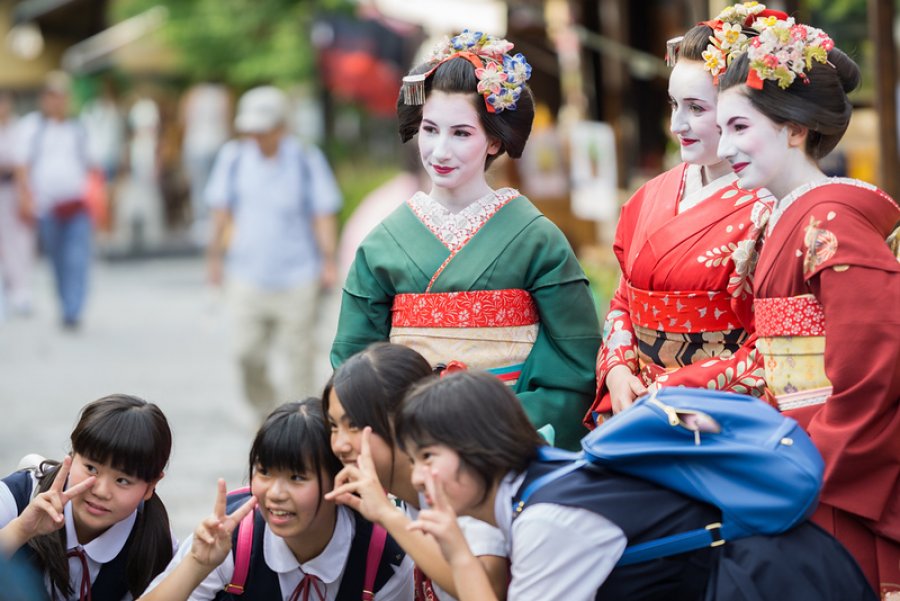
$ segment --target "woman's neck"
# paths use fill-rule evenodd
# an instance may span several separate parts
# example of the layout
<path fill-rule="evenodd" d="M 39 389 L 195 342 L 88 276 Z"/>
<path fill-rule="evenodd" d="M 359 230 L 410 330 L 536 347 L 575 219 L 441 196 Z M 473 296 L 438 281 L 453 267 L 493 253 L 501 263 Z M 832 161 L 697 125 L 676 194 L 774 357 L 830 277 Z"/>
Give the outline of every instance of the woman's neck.
<path fill-rule="evenodd" d="M 323 500 L 316 516 L 305 531 L 298 535 L 289 539 L 285 538 L 285 542 L 297 561 L 301 564 L 308 562 L 321 554 L 334 536 L 337 520 L 337 507 L 332 503 Z"/>
<path fill-rule="evenodd" d="M 793 191 L 803 185 L 813 183 L 817 183 L 828 178 L 819 168 L 817 164 L 807 157 L 806 159 L 786 172 L 785 177 L 772 181 L 766 187 L 774 196 L 775 198 L 780 200 L 786 197 Z"/>
<path fill-rule="evenodd" d="M 449 189 L 433 186 L 429 194 L 430 197 L 452 213 L 457 213 L 463 210 L 478 200 L 494 192 L 494 191 L 484 180 L 478 185 L 474 185 L 463 188 Z"/>
<path fill-rule="evenodd" d="M 416 509 L 420 509 L 419 497 L 418 493 L 411 481 L 411 470 L 409 462 L 401 460 L 395 462 L 390 485 L 388 488 L 388 492 L 402 501 Z"/>
<path fill-rule="evenodd" d="M 495 510 L 496 502 L 496 498 L 500 483 L 500 480 L 495 480 L 485 496 L 484 501 L 467 512 L 467 515 L 496 527 L 498 527 Z"/>
<path fill-rule="evenodd" d="M 702 165 L 700 171 L 701 175 L 702 185 L 705 186 L 733 171 L 731 165 L 728 161 L 721 161 L 711 165 Z"/>

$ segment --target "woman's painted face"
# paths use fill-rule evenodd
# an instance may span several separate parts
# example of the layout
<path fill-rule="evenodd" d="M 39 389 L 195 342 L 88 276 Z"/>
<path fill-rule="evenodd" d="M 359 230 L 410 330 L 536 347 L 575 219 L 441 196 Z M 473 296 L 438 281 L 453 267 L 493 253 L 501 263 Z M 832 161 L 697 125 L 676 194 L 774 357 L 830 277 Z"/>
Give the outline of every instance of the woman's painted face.
<path fill-rule="evenodd" d="M 465 199 L 473 194 L 472 200 L 478 197 L 485 186 L 485 163 L 487 156 L 498 152 L 500 146 L 499 142 L 489 139 L 480 121 L 479 116 L 468 94 L 432 91 L 424 105 L 418 136 L 418 143 L 421 160 L 432 182 L 432 196 L 439 198 Z"/>
<path fill-rule="evenodd" d="M 426 491 L 426 473 L 430 472 L 435 479 L 438 486 L 442 486 L 446 500 L 458 515 L 470 515 L 472 510 L 479 505 L 484 493 L 484 487 L 472 473 L 462 465 L 459 454 L 454 450 L 440 443 L 421 447 L 411 445 L 412 473 L 412 483 L 418 492 L 424 495 L 426 503 L 432 507 L 434 503 Z"/>
<path fill-rule="evenodd" d="M 720 162 L 716 152 L 719 140 L 719 134 L 716 121 L 717 90 L 710 75 L 699 61 L 679 60 L 673 69 L 669 79 L 668 93 L 672 111 L 671 116 L 670 130 L 680 144 L 681 157 L 684 162 L 701 165 L 713 165 Z"/>
<path fill-rule="evenodd" d="M 805 156 L 802 148 L 790 147 L 788 139 L 788 129 L 786 125 L 776 123 L 754 107 L 750 99 L 742 90 L 740 85 L 721 92 L 717 113 L 717 122 L 722 131 L 717 154 L 729 162 L 739 179 L 738 184 L 745 189 L 767 188 L 778 196 L 785 195 L 784 187 L 790 187 L 791 173 L 798 169 Z"/>

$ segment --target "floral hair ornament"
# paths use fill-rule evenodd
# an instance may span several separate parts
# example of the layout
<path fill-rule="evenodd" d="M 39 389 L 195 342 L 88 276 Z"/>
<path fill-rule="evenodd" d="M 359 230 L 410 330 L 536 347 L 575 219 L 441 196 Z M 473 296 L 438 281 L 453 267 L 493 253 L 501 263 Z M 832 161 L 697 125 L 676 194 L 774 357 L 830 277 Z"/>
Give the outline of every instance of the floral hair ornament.
<path fill-rule="evenodd" d="M 531 77 L 532 68 L 521 53 L 509 55 L 514 45 L 506 40 L 478 32 L 472 32 L 467 29 L 458 35 L 438 44 L 433 50 L 427 61 L 436 63 L 432 68 L 423 74 L 409 75 L 403 78 L 402 92 L 404 105 L 424 105 L 425 95 L 424 86 L 426 81 L 442 63 L 457 57 L 467 60 L 475 67 L 475 76 L 478 81 L 477 92 L 483 95 L 488 113 L 497 113 L 507 110 L 515 110 L 517 102 L 525 88 L 526 82 Z"/>
<path fill-rule="evenodd" d="M 808 84 L 808 77 L 805 72 L 811 69 L 813 59 L 824 64 L 828 62 L 828 51 L 834 48 L 834 42 L 823 30 L 796 23 L 792 17 L 768 28 L 750 42 L 747 52 L 750 66 L 746 83 L 750 88 L 763 89 L 764 80 L 773 80 L 783 89 L 787 88 L 798 78 Z"/>
<path fill-rule="evenodd" d="M 710 43 L 702 54 L 705 62 L 704 66 L 711 74 L 716 85 L 719 75 L 727 69 L 733 59 L 743 52 L 747 47 L 749 39 L 744 30 L 751 29 L 759 33 L 779 22 L 787 19 L 788 15 L 784 12 L 768 9 L 758 2 L 745 2 L 725 8 L 716 18 L 701 23 L 713 28 L 713 35 L 709 37 Z"/>

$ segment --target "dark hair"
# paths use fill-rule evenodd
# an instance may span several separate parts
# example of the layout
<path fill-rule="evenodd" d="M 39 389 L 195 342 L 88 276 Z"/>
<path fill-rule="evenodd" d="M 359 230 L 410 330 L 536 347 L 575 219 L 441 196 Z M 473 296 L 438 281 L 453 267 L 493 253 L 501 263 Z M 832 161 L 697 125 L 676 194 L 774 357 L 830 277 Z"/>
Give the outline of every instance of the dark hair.
<path fill-rule="evenodd" d="M 251 482 L 254 470 L 257 466 L 267 469 L 283 470 L 300 474 L 315 473 L 321 493 L 326 492 L 321 473 L 326 472 L 332 481 L 342 466 L 331 450 L 330 443 L 330 433 L 322 413 L 322 403 L 318 397 L 310 397 L 301 401 L 286 403 L 278 407 L 269 414 L 258 431 L 252 444 L 249 455 L 249 475 Z M 316 509 L 321 506 L 321 495 Z"/>
<path fill-rule="evenodd" d="M 705 60 L 701 54 L 706 51 L 714 32 L 713 28 L 705 24 L 701 23 L 686 31 L 679 45 L 676 54 L 676 60 L 682 59 L 702 62 Z"/>
<path fill-rule="evenodd" d="M 529 420 L 514 393 L 496 377 L 484 372 L 462 371 L 448 374 L 443 377 L 432 377 L 416 386 L 408 393 L 396 422 L 397 442 L 404 451 L 411 442 L 418 448 L 434 444 L 445 445 L 459 454 L 461 464 L 469 469 L 484 486 L 483 501 L 493 483 L 510 471 L 519 472 L 524 471 L 537 454 L 537 448 L 545 444 Z"/>
<path fill-rule="evenodd" d="M 104 397 L 85 406 L 70 437 L 72 452 L 147 482 L 154 482 L 162 476 L 170 455 L 172 438 L 167 420 L 158 406 L 131 395 L 115 394 Z M 126 564 L 126 580 L 132 597 L 140 596 L 154 577 L 163 570 L 171 559 L 173 546 L 167 510 L 155 491 L 139 508 L 137 518 L 129 538 L 130 548 Z M 65 548 L 65 528 L 56 532 L 34 538 L 28 543 L 36 552 L 41 569 L 49 574 L 51 584 L 66 595 L 72 594 Z M 49 489 L 59 470 L 59 463 L 46 462 L 41 465 L 38 490 L 43 492 Z"/>
<path fill-rule="evenodd" d="M 734 60 L 719 81 L 720 91 L 742 84 L 743 93 L 747 95 L 754 107 L 773 121 L 780 124 L 791 122 L 808 128 L 809 132 L 806 143 L 806 153 L 816 161 L 831 152 L 840 140 L 848 127 L 852 111 L 852 106 L 846 95 L 860 84 L 860 71 L 858 65 L 837 47 L 828 52 L 828 64 L 812 60 L 812 68 L 806 71 L 807 81 L 795 80 L 787 89 L 783 89 L 773 80 L 763 80 L 763 88 L 759 90 L 743 85 L 749 72 L 749 57 L 745 52 Z"/>
<path fill-rule="evenodd" d="M 515 110 L 508 109 L 497 113 L 489 113 L 485 105 L 484 97 L 476 91 L 478 81 L 475 75 L 475 67 L 467 59 L 456 57 L 439 64 L 433 74 L 427 77 L 424 84 L 426 100 L 434 90 L 450 93 L 460 93 L 468 95 L 479 116 L 479 120 L 489 138 L 500 141 L 500 148 L 496 155 L 487 155 L 486 168 L 498 157 L 505 152 L 512 158 L 520 158 L 531 131 L 534 115 L 534 100 L 529 87 L 525 86 L 517 102 Z M 418 133 L 422 119 L 422 105 L 408 105 L 403 102 L 402 90 L 397 102 L 398 128 L 402 142 L 407 142 Z M 426 62 L 412 69 L 409 74 L 413 75 L 425 73 L 436 66 L 434 62 Z"/>
<path fill-rule="evenodd" d="M 432 374 L 432 368 L 424 357 L 416 351 L 403 345 L 384 342 L 379 342 L 352 356 L 338 368 L 326 386 L 323 398 L 323 404 L 326 415 L 329 409 L 331 389 L 335 391 L 350 421 L 359 427 L 370 426 L 373 432 L 388 442 L 394 440 L 394 419 L 400 408 L 404 395 L 413 384 Z"/>

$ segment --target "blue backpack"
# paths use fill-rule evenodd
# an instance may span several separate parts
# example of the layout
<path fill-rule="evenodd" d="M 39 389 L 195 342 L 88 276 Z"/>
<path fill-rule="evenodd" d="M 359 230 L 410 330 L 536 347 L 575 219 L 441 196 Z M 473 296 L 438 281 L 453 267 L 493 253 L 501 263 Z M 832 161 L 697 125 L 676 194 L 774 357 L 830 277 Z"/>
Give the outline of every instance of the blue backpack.
<path fill-rule="evenodd" d="M 571 453 L 548 447 L 541 448 L 540 458 L 546 460 L 572 459 L 569 463 L 532 482 L 520 496 L 523 503 L 538 489 L 570 472 L 595 464 L 657 484 L 720 508 L 723 522 L 628 547 L 617 565 L 623 566 L 711 546 L 719 546 L 729 540 L 755 535 L 774 535 L 787 531 L 807 519 L 816 508 L 825 463 L 810 439 L 795 420 L 786 417 L 764 402 L 753 397 L 723 392 L 679 387 L 663 389 L 640 399 L 630 408 L 608 420 L 582 439 L 582 453 Z"/>

